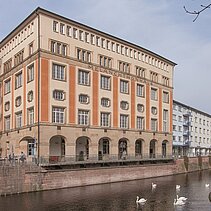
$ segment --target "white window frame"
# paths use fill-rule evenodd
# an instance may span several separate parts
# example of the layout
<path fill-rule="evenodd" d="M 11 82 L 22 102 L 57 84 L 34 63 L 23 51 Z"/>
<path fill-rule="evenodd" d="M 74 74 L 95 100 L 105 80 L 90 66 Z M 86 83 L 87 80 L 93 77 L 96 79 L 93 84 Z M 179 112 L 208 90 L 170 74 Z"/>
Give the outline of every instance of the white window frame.
<path fill-rule="evenodd" d="M 136 124 L 137 128 L 137 129 L 142 130 L 144 130 L 144 117 L 140 116 L 137 116 L 137 126 Z"/>
<path fill-rule="evenodd" d="M 106 112 L 101 112 L 101 127 L 110 127 L 110 113 Z"/>
<path fill-rule="evenodd" d="M 101 76 L 101 89 L 107 90 L 111 90 L 111 77 L 110 76 L 102 75 Z"/>
<path fill-rule="evenodd" d="M 30 65 L 27 67 L 27 81 L 28 83 L 34 80 L 34 63 Z"/>
<path fill-rule="evenodd" d="M 144 85 L 140 84 L 137 84 L 137 96 L 140 97 L 144 97 L 145 95 L 144 94 L 145 92 Z"/>
<path fill-rule="evenodd" d="M 78 72 L 78 84 L 81 85 L 89 86 L 90 84 L 90 72 L 85 70 L 79 69 Z"/>
<path fill-rule="evenodd" d="M 65 79 L 65 71 L 66 73 L 65 69 L 66 69 L 64 65 L 60 65 L 60 64 L 53 63 L 52 66 L 52 79 L 64 81 Z"/>
<path fill-rule="evenodd" d="M 64 124 L 65 122 L 65 108 L 61 107 L 54 107 L 53 105 L 52 110 L 52 122 L 55 123 Z"/>
<path fill-rule="evenodd" d="M 120 80 L 120 92 L 125 94 L 129 94 L 129 82 L 124 80 Z"/>
<path fill-rule="evenodd" d="M 127 129 L 129 128 L 129 116 L 124 114 L 120 114 L 120 128 Z"/>
<path fill-rule="evenodd" d="M 32 108 L 28 108 L 27 111 L 27 121 L 28 125 L 33 125 L 34 123 L 34 107 L 30 107 Z"/>
<path fill-rule="evenodd" d="M 17 112 L 15 115 L 16 121 L 15 120 L 16 126 L 16 128 L 18 128 L 22 127 L 22 110 L 21 112 Z"/>
<path fill-rule="evenodd" d="M 89 112 L 90 111 L 86 110 L 79 109 L 78 112 L 78 124 L 81 125 L 87 125 L 85 126 L 89 125 Z"/>

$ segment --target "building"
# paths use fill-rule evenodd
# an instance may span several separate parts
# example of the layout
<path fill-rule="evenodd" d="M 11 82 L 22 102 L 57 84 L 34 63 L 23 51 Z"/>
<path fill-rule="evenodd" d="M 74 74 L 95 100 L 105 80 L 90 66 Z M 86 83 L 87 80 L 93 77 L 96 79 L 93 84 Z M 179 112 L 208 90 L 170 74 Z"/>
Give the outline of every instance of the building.
<path fill-rule="evenodd" d="M 203 155 L 207 155 L 211 153 L 211 115 L 184 104 L 177 101 L 173 101 L 173 154 L 176 156 L 181 156 L 185 155 L 190 156 Z"/>
<path fill-rule="evenodd" d="M 7 156 L 11 153 L 18 154 L 22 151 L 27 155 L 27 159 L 36 158 L 43 161 L 77 160 L 116 159 L 131 159 L 147 157 L 165 157 L 172 154 L 172 113 L 173 71 L 175 63 L 161 56 L 139 46 L 40 8 L 38 8 L 19 25 L 7 36 L 1 41 L 0 47 L 1 115 L 1 156 Z"/>

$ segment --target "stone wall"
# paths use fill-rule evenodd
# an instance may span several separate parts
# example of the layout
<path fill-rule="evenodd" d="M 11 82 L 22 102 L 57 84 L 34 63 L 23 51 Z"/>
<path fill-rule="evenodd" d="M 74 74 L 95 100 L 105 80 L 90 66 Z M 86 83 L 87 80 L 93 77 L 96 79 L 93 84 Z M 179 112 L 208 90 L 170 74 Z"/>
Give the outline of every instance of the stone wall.
<path fill-rule="evenodd" d="M 27 192 L 46 190 L 82 186 L 115 182 L 149 178 L 190 172 L 194 171 L 207 169 L 211 167 L 210 158 L 208 157 L 199 157 L 189 158 L 185 158 L 176 160 L 173 164 L 154 164 L 146 165 L 128 166 L 106 167 L 95 168 L 79 169 L 53 170 L 46 170 L 40 167 L 31 165 L 21 165 L 21 164 L 13 166 L 11 165 L 5 165 L 0 167 L 0 194 L 4 195 Z"/>

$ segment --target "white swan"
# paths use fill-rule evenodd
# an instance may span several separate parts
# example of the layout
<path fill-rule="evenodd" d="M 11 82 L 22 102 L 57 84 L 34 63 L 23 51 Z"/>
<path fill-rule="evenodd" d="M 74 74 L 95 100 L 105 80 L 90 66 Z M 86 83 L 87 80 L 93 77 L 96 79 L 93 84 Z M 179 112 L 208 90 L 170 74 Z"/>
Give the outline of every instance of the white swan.
<path fill-rule="evenodd" d="M 205 187 L 208 188 L 209 186 L 209 184 L 205 184 Z"/>
<path fill-rule="evenodd" d="M 156 188 L 157 184 L 153 183 L 152 184 L 152 188 Z"/>
<path fill-rule="evenodd" d="M 140 198 L 139 200 L 139 196 L 137 196 L 136 203 L 145 203 L 147 200 L 143 198 Z"/>
<path fill-rule="evenodd" d="M 178 200 L 174 199 L 174 205 L 184 205 L 186 203 L 184 201 L 180 200 Z"/>
<path fill-rule="evenodd" d="M 187 199 L 188 198 L 181 196 L 183 197 L 179 197 L 177 194 L 177 201 L 186 201 Z"/>
<path fill-rule="evenodd" d="M 176 190 L 180 190 L 180 185 L 176 185 Z"/>

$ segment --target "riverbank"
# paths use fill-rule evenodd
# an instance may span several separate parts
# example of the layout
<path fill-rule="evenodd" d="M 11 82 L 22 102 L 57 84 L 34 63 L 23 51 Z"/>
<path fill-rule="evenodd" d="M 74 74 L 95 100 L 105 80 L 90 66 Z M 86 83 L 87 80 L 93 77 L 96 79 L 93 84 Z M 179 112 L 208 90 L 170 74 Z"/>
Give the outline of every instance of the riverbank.
<path fill-rule="evenodd" d="M 191 158 L 186 157 L 178 159 L 173 162 L 167 163 L 148 164 L 128 165 L 88 168 L 72 169 L 74 168 L 64 169 L 57 169 L 49 170 L 48 168 L 29 164 L 7 165 L 2 165 L 0 168 L 0 195 L 5 195 L 21 193 L 28 192 L 48 190 L 83 186 L 117 182 L 142 179 L 172 175 L 186 173 L 196 171 L 203 170 L 211 168 L 211 157 L 208 156 L 204 157 L 200 156 Z"/>

